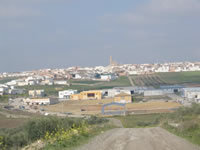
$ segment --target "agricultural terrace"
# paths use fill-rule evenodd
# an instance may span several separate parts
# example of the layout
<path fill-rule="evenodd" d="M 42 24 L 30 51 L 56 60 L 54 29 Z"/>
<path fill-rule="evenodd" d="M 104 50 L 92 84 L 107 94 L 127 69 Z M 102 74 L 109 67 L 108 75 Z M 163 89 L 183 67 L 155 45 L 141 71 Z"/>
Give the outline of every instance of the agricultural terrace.
<path fill-rule="evenodd" d="M 101 109 L 103 105 L 109 103 L 113 101 L 113 99 L 104 99 L 102 100 L 97 100 L 91 101 L 93 100 L 72 101 L 68 101 L 60 103 L 55 105 L 43 106 L 41 107 L 44 109 L 48 112 L 61 112 L 65 113 L 66 112 L 70 112 L 74 114 L 80 115 L 81 114 L 93 114 L 100 115 L 101 113 Z M 175 109 L 181 106 L 180 104 L 172 101 L 167 102 L 163 101 L 155 100 L 157 101 L 150 101 L 146 102 L 134 103 L 126 104 L 126 110 L 131 113 L 154 113 L 171 112 L 171 110 Z M 110 106 L 105 110 L 119 110 L 123 109 L 122 107 L 118 106 Z"/>
<path fill-rule="evenodd" d="M 157 88 L 161 85 L 165 85 L 182 84 L 199 84 L 200 82 L 200 72 L 198 71 L 196 72 L 175 72 L 163 73 L 159 73 L 143 75 L 139 75 L 131 76 L 131 78 L 133 81 L 134 85 L 139 86 L 151 86 Z"/>

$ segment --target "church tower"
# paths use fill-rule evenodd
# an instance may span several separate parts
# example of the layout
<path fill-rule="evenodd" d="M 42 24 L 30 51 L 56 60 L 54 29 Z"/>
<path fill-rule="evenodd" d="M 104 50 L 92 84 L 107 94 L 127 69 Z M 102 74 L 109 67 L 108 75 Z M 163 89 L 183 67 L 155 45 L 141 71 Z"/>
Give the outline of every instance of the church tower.
<path fill-rule="evenodd" d="M 113 64 L 112 56 L 110 56 L 110 66 L 114 65 Z"/>

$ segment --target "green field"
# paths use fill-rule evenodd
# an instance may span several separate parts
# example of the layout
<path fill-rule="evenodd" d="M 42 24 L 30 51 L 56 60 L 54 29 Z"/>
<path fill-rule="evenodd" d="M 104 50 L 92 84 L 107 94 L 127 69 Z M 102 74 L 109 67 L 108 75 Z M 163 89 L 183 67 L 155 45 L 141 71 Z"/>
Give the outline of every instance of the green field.
<path fill-rule="evenodd" d="M 158 74 L 161 78 L 162 79 L 167 83 L 173 84 L 177 84 L 192 83 L 200 83 L 200 73 L 199 71 L 197 72 L 186 72 L 170 73 L 160 73 Z"/>
<path fill-rule="evenodd" d="M 151 74 L 143 75 L 131 76 L 131 77 L 133 81 L 136 86 L 152 86 L 156 88 L 157 88 L 161 85 L 165 85 L 182 84 L 199 84 L 200 82 L 200 73 L 199 71 L 197 72 L 180 72 L 160 73 Z"/>
<path fill-rule="evenodd" d="M 104 83 L 104 81 L 100 81 L 90 80 L 69 80 L 69 82 L 73 84 L 73 83 L 82 84 L 93 84 L 100 83 Z"/>
<path fill-rule="evenodd" d="M 78 90 L 79 92 L 87 90 L 95 90 L 106 89 L 115 87 L 130 86 L 130 83 L 127 77 L 119 77 L 117 80 L 104 82 L 99 81 L 95 82 L 91 81 L 71 81 L 74 82 L 82 84 L 84 83 L 84 85 L 72 85 L 68 86 L 58 85 L 45 85 L 27 86 L 21 87 L 19 88 L 24 88 L 26 91 L 31 90 L 44 89 L 47 95 L 50 96 L 55 95 L 53 96 L 58 95 L 58 91 L 71 89 Z M 90 84 L 85 84 L 88 83 Z M 92 86 L 91 84 L 92 82 Z M 27 96 L 27 93 L 26 94 Z"/>
<path fill-rule="evenodd" d="M 162 114 L 146 114 L 142 115 L 131 115 L 123 117 L 122 116 L 114 117 L 120 120 L 125 128 L 131 128 L 146 127 L 150 127 L 157 126 L 158 124 L 159 119 L 162 117 Z"/>
<path fill-rule="evenodd" d="M 0 80 L 0 84 L 4 84 L 13 80 L 17 79 L 18 78 L 11 77 L 7 77 L 5 78 L 1 78 Z"/>

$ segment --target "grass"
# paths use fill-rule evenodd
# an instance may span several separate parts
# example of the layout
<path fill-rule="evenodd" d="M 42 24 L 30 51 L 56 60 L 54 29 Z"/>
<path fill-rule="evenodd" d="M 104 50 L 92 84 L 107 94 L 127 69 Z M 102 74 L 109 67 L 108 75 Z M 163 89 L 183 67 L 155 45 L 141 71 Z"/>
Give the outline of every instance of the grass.
<path fill-rule="evenodd" d="M 124 117 L 120 116 L 116 116 L 115 118 L 120 120 L 125 128 L 133 128 L 154 127 L 159 126 L 167 130 L 172 133 L 184 138 L 191 142 L 195 144 L 200 145 L 200 104 L 194 104 L 190 107 L 182 107 L 177 110 L 173 113 L 153 114 L 133 115 L 126 116 Z M 178 124 L 178 126 L 174 126 L 173 124 Z"/>
<path fill-rule="evenodd" d="M 124 116 L 119 116 L 115 117 L 115 118 L 120 120 L 125 128 L 132 128 L 147 127 L 152 127 L 158 125 L 158 122 L 159 118 L 163 115 L 159 114 L 145 114 L 143 115 L 130 115 L 123 117 Z"/>
<path fill-rule="evenodd" d="M 196 84 L 200 83 L 200 71 L 197 71 L 193 72 L 175 72 L 161 73 L 157 73 L 149 75 L 135 75 L 130 77 L 133 79 L 135 85 L 138 86 L 152 86 L 156 88 L 159 88 L 160 85 L 164 85 L 181 84 Z"/>
<path fill-rule="evenodd" d="M 0 84 L 4 84 L 13 80 L 17 79 L 18 78 L 11 77 L 8 77 L 0 79 Z"/>
<path fill-rule="evenodd" d="M 200 83 L 200 72 L 198 71 L 194 72 L 185 72 L 169 73 L 160 73 L 158 74 L 161 78 L 162 79 L 166 82 L 170 84 L 177 84 L 192 83 Z"/>
<path fill-rule="evenodd" d="M 20 94 L 18 95 L 5 95 L 1 96 L 0 94 L 0 103 L 7 103 L 10 97 L 11 99 L 23 97 L 26 95 L 24 94 Z"/>
<path fill-rule="evenodd" d="M 50 96 L 56 96 L 58 95 L 58 91 L 71 89 L 78 90 L 79 92 L 87 90 L 96 90 L 107 89 L 117 87 L 126 86 L 130 86 L 130 85 L 129 81 L 127 77 L 120 77 L 116 80 L 107 82 L 99 82 L 99 84 L 89 85 L 73 85 L 69 86 L 57 85 L 43 85 L 27 86 L 19 87 L 27 90 L 25 91 L 31 90 L 44 89 L 47 95 Z M 90 82 L 94 82 L 93 81 L 83 80 L 82 83 L 86 82 L 86 83 Z M 27 96 L 27 93 L 26 94 Z"/>
<path fill-rule="evenodd" d="M 15 128 L 9 129 L 0 129 L 0 149 L 6 150 L 13 149 L 19 149 L 25 146 L 30 147 L 31 150 L 32 144 L 30 143 L 34 143 L 38 140 L 43 140 L 47 145 L 47 149 L 57 149 L 70 148 L 78 145 L 86 141 L 89 137 L 94 136 L 100 133 L 100 132 L 111 128 L 112 127 L 107 124 L 107 120 L 103 118 L 99 118 L 94 116 L 87 119 L 77 118 L 71 118 L 67 117 L 65 118 L 61 118 L 53 116 L 50 116 L 46 117 L 42 117 L 29 119 L 27 122 L 20 126 Z"/>
<path fill-rule="evenodd" d="M 8 102 L 9 97 L 10 96 L 6 95 L 1 96 L 0 94 L 0 103 L 3 103 Z"/>
<path fill-rule="evenodd" d="M 170 126 L 166 124 L 166 125 L 163 126 L 163 128 L 174 134 L 183 138 L 184 138 L 192 143 L 199 145 L 200 145 L 200 128 L 192 129 L 188 131 L 187 130 L 183 131 L 179 131 L 177 128 L 173 127 Z"/>
<path fill-rule="evenodd" d="M 102 125 L 104 126 L 99 126 L 97 125 L 92 127 L 90 130 L 89 134 L 83 136 L 83 135 L 76 137 L 74 136 L 71 140 L 70 144 L 69 144 L 66 146 L 55 144 L 49 144 L 45 146 L 42 150 L 58 150 L 56 149 L 63 150 L 72 150 L 76 149 L 76 148 L 88 143 L 89 141 L 89 140 L 102 133 L 113 128 L 114 128 L 114 126 L 106 124 Z"/>
<path fill-rule="evenodd" d="M 20 118 L 7 118 L 3 116 L 0 116 L 0 121 L 1 119 L 0 124 L 0 129 L 2 128 L 6 129 L 4 128 L 16 128 L 23 125 L 26 121 L 28 119 Z"/>
<path fill-rule="evenodd" d="M 94 84 L 99 83 L 103 83 L 106 81 L 102 81 L 88 80 L 70 80 L 70 83 L 74 84 L 72 83 L 85 84 Z"/>
<path fill-rule="evenodd" d="M 47 111 L 54 112 L 71 112 L 71 113 L 79 115 L 80 114 L 93 114 L 100 115 L 101 113 L 101 109 L 103 104 L 114 102 L 112 98 L 109 99 L 95 100 L 83 100 L 77 101 L 71 100 L 57 104 L 53 105 L 45 106 L 42 107 Z M 137 113 L 153 113 L 170 112 L 172 108 L 173 109 L 177 108 L 181 106 L 180 104 L 172 101 L 167 102 L 163 101 L 155 100 L 157 101 L 151 101 L 139 103 L 132 103 L 126 104 L 126 109 L 131 112 L 131 111 Z M 107 110 L 119 110 L 123 107 L 115 106 L 110 106 L 105 109 Z M 81 109 L 83 109 L 86 111 L 81 111 Z"/>

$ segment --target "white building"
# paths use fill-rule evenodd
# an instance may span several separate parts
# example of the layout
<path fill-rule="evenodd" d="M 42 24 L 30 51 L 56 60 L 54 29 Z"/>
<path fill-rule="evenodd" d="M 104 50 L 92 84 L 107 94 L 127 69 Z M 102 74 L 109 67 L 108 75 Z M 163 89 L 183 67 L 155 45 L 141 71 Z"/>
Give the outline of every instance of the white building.
<path fill-rule="evenodd" d="M 58 103 L 58 99 L 54 98 L 28 98 L 23 100 L 25 104 L 30 105 L 48 105 L 57 104 Z"/>
<path fill-rule="evenodd" d="M 6 83 L 6 85 L 10 86 L 14 86 L 17 85 L 17 81 L 16 80 L 12 80 L 12 81 Z"/>
<path fill-rule="evenodd" d="M 19 86 L 24 86 L 28 85 L 28 82 L 24 81 L 18 81 L 17 84 Z"/>
<path fill-rule="evenodd" d="M 8 90 L 9 90 L 8 86 L 3 84 L 0 84 L 0 95 L 8 94 Z"/>
<path fill-rule="evenodd" d="M 114 96 L 120 93 L 120 90 L 114 89 L 104 89 L 106 90 L 102 90 L 102 96 L 105 98 L 111 98 L 116 97 Z"/>
<path fill-rule="evenodd" d="M 163 90 L 147 90 L 145 91 L 144 92 L 144 96 L 157 96 L 164 95 L 165 94 Z"/>
<path fill-rule="evenodd" d="M 14 89 L 9 89 L 9 92 L 8 93 L 12 95 L 23 94 L 24 94 L 24 90 L 23 89 L 19 89 L 13 88 Z"/>
<path fill-rule="evenodd" d="M 114 74 L 102 74 L 101 76 L 101 80 L 109 81 L 112 80 L 116 80 L 118 77 Z"/>
<path fill-rule="evenodd" d="M 83 77 L 79 74 L 75 73 L 77 74 L 72 74 L 72 78 L 77 79 L 82 79 Z"/>
<path fill-rule="evenodd" d="M 190 99 L 188 100 L 193 100 L 197 102 L 200 102 L 200 88 L 184 88 L 182 91 L 182 96 L 185 98 Z"/>
<path fill-rule="evenodd" d="M 68 85 L 68 82 L 65 80 L 54 80 L 54 84 L 57 85 Z"/>
<path fill-rule="evenodd" d="M 53 79 L 47 79 L 42 81 L 39 83 L 42 85 L 53 85 L 54 84 Z"/>
<path fill-rule="evenodd" d="M 66 90 L 62 91 L 59 91 L 58 96 L 59 94 L 59 99 L 70 99 L 70 96 L 73 94 L 77 94 L 77 90 Z"/>
<path fill-rule="evenodd" d="M 45 95 L 45 94 L 44 90 L 30 90 L 29 92 L 29 96 L 34 97 L 44 97 Z"/>

